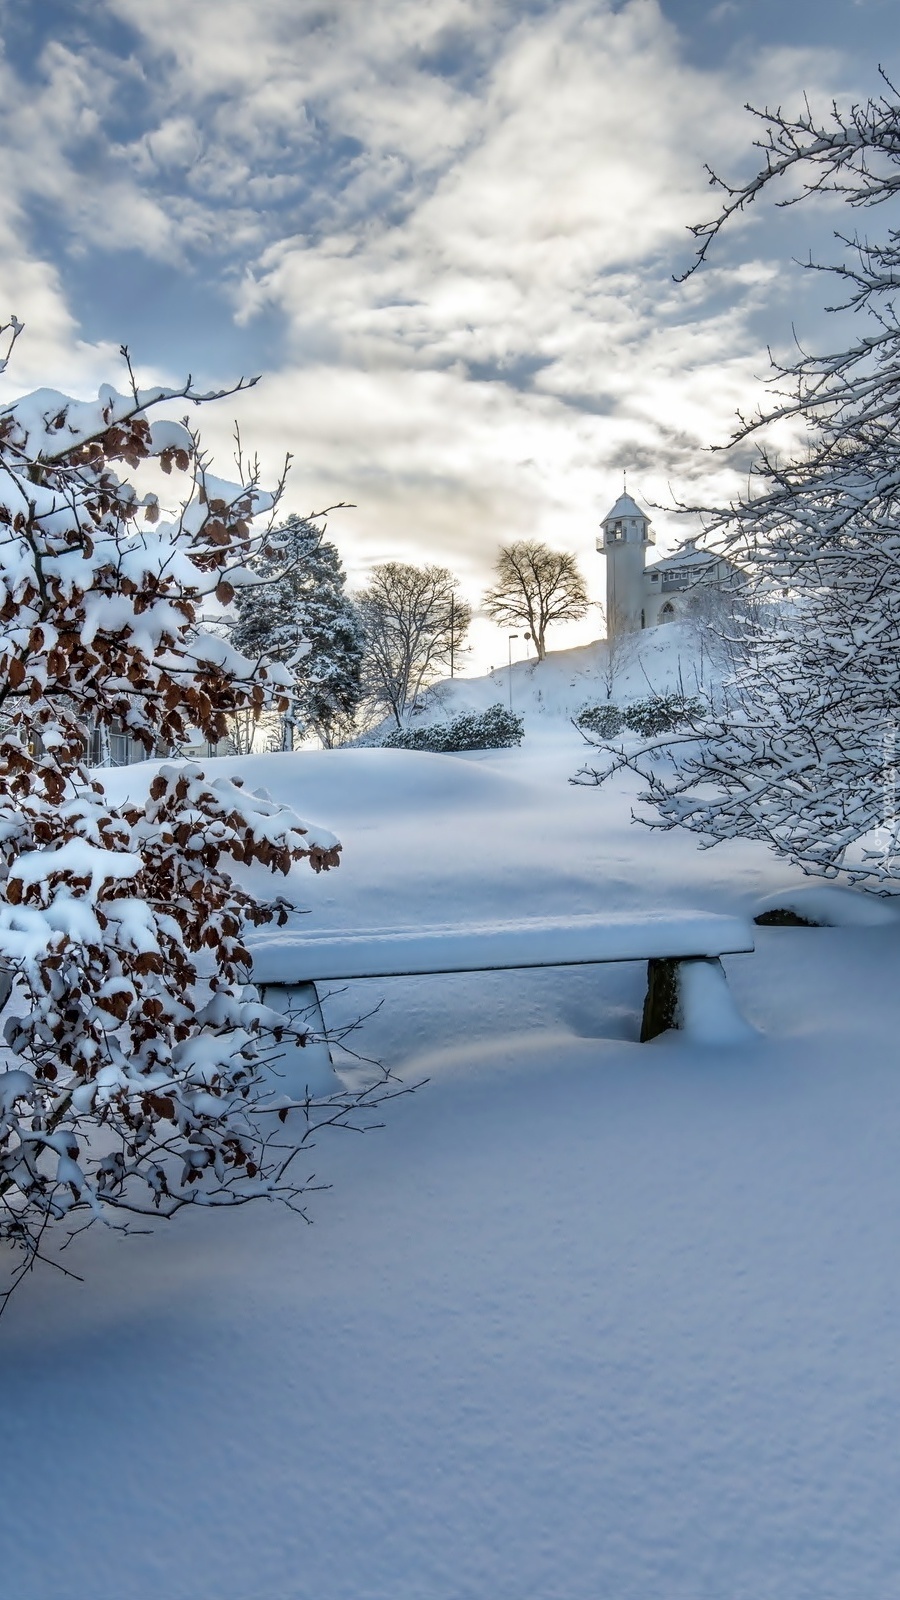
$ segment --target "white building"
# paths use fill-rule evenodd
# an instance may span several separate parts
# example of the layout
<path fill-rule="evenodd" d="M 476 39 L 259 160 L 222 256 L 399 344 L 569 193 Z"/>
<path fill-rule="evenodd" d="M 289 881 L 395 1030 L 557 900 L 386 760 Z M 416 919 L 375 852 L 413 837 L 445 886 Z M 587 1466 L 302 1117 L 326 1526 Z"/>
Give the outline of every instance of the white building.
<path fill-rule="evenodd" d="M 624 491 L 601 524 L 602 532 L 596 547 L 606 558 L 606 623 L 608 636 L 620 635 L 674 620 L 688 613 L 689 592 L 696 594 L 697 586 L 733 587 L 739 575 L 733 563 L 706 550 L 696 548 L 696 539 L 689 539 L 673 554 L 646 566 L 647 551 L 655 542 L 650 520 Z"/>

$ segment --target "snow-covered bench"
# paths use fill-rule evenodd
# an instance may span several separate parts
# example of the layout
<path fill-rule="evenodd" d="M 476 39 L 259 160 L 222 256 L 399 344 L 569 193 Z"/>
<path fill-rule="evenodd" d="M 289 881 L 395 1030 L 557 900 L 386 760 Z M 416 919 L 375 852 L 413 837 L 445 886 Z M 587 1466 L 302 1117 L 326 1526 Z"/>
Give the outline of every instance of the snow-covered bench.
<path fill-rule="evenodd" d="M 347 980 L 640 961 L 648 962 L 648 984 L 640 1040 L 648 1040 L 671 1027 L 681 1028 L 705 1043 L 729 1043 L 753 1035 L 733 1004 L 720 957 L 754 950 L 753 925 L 741 918 L 701 913 L 639 916 L 619 915 L 554 918 L 522 922 L 303 935 L 295 932 L 264 935 L 252 941 L 253 977 L 272 1009 L 304 1015 L 312 1032 L 324 1041 L 287 1049 L 282 1065 L 285 1092 L 299 1098 L 305 1090 L 319 1095 L 337 1084 L 325 1034 L 317 985 Z"/>

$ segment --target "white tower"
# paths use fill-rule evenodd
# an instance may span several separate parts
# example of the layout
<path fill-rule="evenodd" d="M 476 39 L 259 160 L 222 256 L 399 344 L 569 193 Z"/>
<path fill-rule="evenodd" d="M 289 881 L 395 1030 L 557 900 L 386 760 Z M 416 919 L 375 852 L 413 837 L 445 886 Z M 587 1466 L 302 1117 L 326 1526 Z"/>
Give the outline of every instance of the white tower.
<path fill-rule="evenodd" d="M 650 521 L 627 492 L 623 492 L 601 524 L 602 532 L 596 548 L 606 556 L 606 624 L 608 637 L 640 630 L 645 625 L 644 606 L 644 565 L 647 546 L 654 543 Z"/>

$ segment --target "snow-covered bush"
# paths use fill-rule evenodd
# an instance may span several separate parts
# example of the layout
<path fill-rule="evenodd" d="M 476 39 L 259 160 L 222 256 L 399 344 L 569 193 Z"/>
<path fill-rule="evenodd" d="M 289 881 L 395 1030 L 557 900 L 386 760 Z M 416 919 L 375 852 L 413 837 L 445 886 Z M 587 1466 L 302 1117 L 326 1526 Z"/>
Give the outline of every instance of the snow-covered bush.
<path fill-rule="evenodd" d="M 704 704 L 698 697 L 689 697 L 678 691 L 664 694 L 655 694 L 631 704 L 622 712 L 622 720 L 626 726 L 644 737 L 654 737 L 660 734 L 676 730 L 697 721 L 704 713 Z"/>
<path fill-rule="evenodd" d="M 622 709 L 608 703 L 585 706 L 572 721 L 586 735 L 603 741 L 617 738 L 625 726 L 643 737 L 653 737 L 694 723 L 704 714 L 704 704 L 699 698 L 687 696 L 680 692 L 653 694 Z"/>
<path fill-rule="evenodd" d="M 237 484 L 213 477 L 188 426 L 149 415 L 162 401 L 211 399 L 191 389 L 138 391 L 103 387 L 96 402 L 81 402 L 44 389 L 0 409 L 0 1013 L 0 1240 L 22 1248 L 12 1281 L 46 1251 L 49 1225 L 172 1214 L 189 1203 L 220 1207 L 261 1196 L 296 1206 L 304 1184 L 292 1171 L 298 1138 L 285 1138 L 266 1068 L 286 1025 L 249 984 L 248 926 L 285 917 L 285 901 L 259 902 L 230 876 L 230 866 L 258 863 L 281 875 L 303 859 L 317 871 L 338 864 L 338 840 L 234 779 L 207 776 L 194 764 L 166 761 L 152 777 L 146 798 L 114 803 L 85 767 L 87 731 L 115 723 L 152 754 L 175 748 L 189 726 L 213 742 L 226 732 L 228 715 L 243 708 L 283 707 L 290 678 L 282 665 L 255 668 L 226 642 L 201 630 L 197 616 L 213 595 L 228 604 L 266 533 L 253 534 L 253 518 L 275 506 L 252 474 Z M 173 513 L 120 473 L 151 459 L 186 484 Z M 343 1108 L 328 1101 L 319 1120 L 339 1120 Z"/>
<path fill-rule="evenodd" d="M 585 705 L 573 719 L 576 726 L 583 732 L 595 735 L 603 740 L 617 737 L 624 724 L 623 713 L 614 705 L 605 702 L 604 704 Z"/>
<path fill-rule="evenodd" d="M 498 702 L 483 713 L 472 712 L 460 714 L 446 722 L 417 727 L 392 730 L 381 742 L 383 747 L 449 753 L 470 750 L 505 748 L 520 744 L 524 734 L 524 721 Z"/>

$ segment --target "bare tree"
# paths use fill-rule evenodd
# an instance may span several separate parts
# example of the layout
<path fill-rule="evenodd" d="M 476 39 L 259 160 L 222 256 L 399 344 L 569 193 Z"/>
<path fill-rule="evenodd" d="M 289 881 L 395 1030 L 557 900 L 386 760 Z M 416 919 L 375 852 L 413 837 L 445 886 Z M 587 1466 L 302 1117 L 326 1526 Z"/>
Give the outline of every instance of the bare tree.
<path fill-rule="evenodd" d="M 605 606 L 600 606 L 601 617 L 605 623 L 606 635 L 602 642 L 602 654 L 600 658 L 600 674 L 604 684 L 607 701 L 611 702 L 617 689 L 620 676 L 627 671 L 634 658 L 636 642 L 641 635 L 610 627 Z"/>
<path fill-rule="evenodd" d="M 567 620 L 577 620 L 585 615 L 589 603 L 584 580 L 572 553 L 555 551 L 539 541 L 521 540 L 502 548 L 495 565 L 496 581 L 485 597 L 485 608 L 489 617 L 502 626 L 525 624 L 530 631 L 540 660 L 546 656 L 546 630 L 551 623 Z"/>
<path fill-rule="evenodd" d="M 370 700 L 393 717 L 398 727 L 420 694 L 455 664 L 471 620 L 471 608 L 459 593 L 456 577 L 446 568 L 430 565 L 422 567 L 400 562 L 388 562 L 374 567 L 367 587 L 356 597 L 367 646 L 362 677 Z"/>

